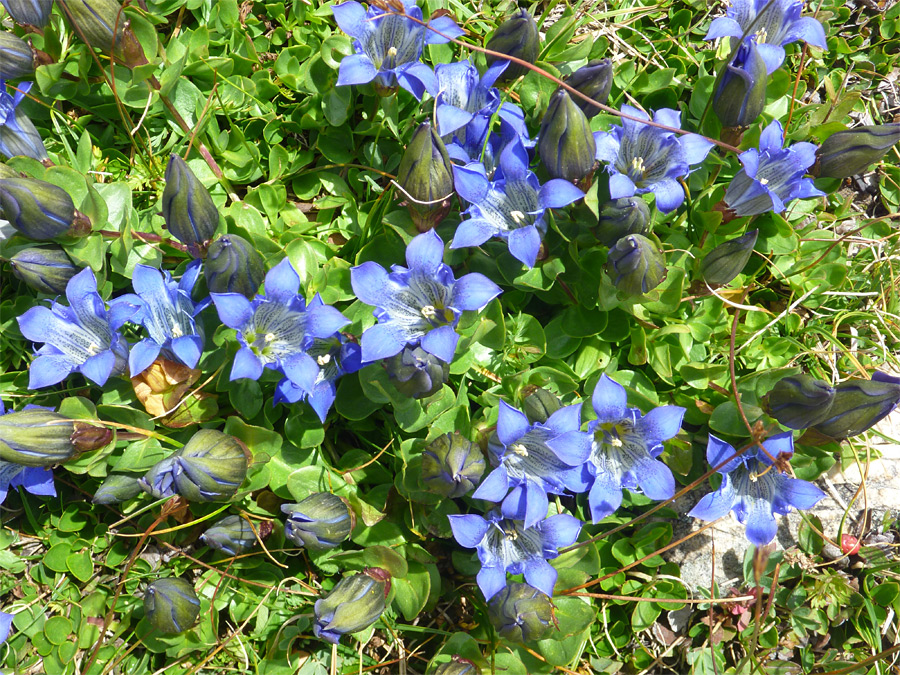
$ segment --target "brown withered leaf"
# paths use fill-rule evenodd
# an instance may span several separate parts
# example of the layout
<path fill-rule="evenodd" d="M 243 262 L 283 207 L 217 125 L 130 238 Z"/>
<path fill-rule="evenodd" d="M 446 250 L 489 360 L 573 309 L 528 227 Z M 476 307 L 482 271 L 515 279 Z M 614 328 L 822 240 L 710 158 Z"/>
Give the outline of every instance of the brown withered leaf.
<path fill-rule="evenodd" d="M 136 395 L 151 416 L 160 418 L 161 424 L 174 428 L 180 428 L 192 425 L 209 419 L 217 413 L 217 407 L 214 395 L 202 392 L 189 392 L 200 377 L 201 371 L 189 368 L 183 364 L 160 357 L 141 373 L 131 378 L 132 384 Z"/>

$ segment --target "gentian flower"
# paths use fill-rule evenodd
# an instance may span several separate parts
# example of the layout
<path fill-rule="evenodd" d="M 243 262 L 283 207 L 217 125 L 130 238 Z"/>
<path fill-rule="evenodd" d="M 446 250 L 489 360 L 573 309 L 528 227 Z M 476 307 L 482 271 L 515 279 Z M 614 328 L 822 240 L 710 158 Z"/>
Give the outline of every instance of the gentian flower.
<path fill-rule="evenodd" d="M 355 54 L 343 58 L 339 66 L 338 85 L 364 84 L 374 80 L 377 89 L 391 90 L 400 85 L 420 100 L 426 91 L 433 95 L 437 94 L 437 81 L 431 69 L 419 61 L 425 44 L 442 44 L 464 33 L 449 16 L 443 16 L 432 19 L 425 25 L 414 20 L 423 21 L 422 10 L 411 0 L 402 0 L 406 15 L 370 4 L 367 10 L 358 2 L 345 2 L 333 7 L 332 11 L 340 28 L 354 39 L 353 44 Z M 428 28 L 439 30 L 442 35 Z"/>
<path fill-rule="evenodd" d="M 628 119 L 622 118 L 622 126 L 614 126 L 607 132 L 598 132 L 594 134 L 597 147 L 596 158 L 606 163 L 610 175 L 609 188 L 612 200 L 650 192 L 655 195 L 657 207 L 662 213 L 668 213 L 679 207 L 685 198 L 684 190 L 677 180 L 690 173 L 690 166 L 702 162 L 712 147 L 712 143 L 696 134 L 679 134 Z M 663 108 L 653 113 L 653 122 L 680 129 L 680 112 Z M 621 111 L 634 117 L 649 119 L 645 113 L 628 105 L 622 105 Z"/>
<path fill-rule="evenodd" d="M 477 499 L 482 499 L 492 502 L 502 502 L 501 513 L 505 518 L 523 520 L 526 528 L 531 527 L 546 517 L 549 504 L 547 493 L 563 494 L 567 487 L 576 488 L 580 486 L 581 466 L 589 456 L 582 444 L 559 444 L 552 449 L 547 445 L 551 439 L 579 428 L 581 404 L 563 407 L 552 414 L 545 423 L 530 423 L 523 413 L 501 401 L 498 417 L 497 439 L 490 442 L 489 447 L 496 467 L 485 479 L 472 496 Z"/>
<path fill-rule="evenodd" d="M 56 496 L 52 472 L 48 467 L 25 466 L 12 462 L 0 461 L 0 503 L 4 502 L 10 488 L 21 486 L 29 493 L 40 496 Z M 11 617 L 0 612 L 0 644 L 5 640 L 3 621 L 5 617 Z M 0 416 L 7 414 L 4 403 L 0 399 Z M 41 407 L 28 405 L 26 409 Z M 8 621 L 5 629 L 8 630 Z"/>
<path fill-rule="evenodd" d="M 796 143 L 788 148 L 783 148 L 784 138 L 782 125 L 776 120 L 769 124 L 763 131 L 760 137 L 759 150 L 751 148 L 738 156 L 744 168 L 738 172 L 727 189 L 724 200 L 728 207 L 738 216 L 756 215 L 768 211 L 783 212 L 786 208 L 786 203 L 794 199 L 824 196 L 823 192 L 815 188 L 812 179 L 802 177 L 815 162 L 816 145 L 804 142 Z"/>
<path fill-rule="evenodd" d="M 27 116 L 16 109 L 32 86 L 33 82 L 20 82 L 13 95 L 7 93 L 4 81 L 0 80 L 0 155 L 9 158 L 20 155 L 26 156 L 40 161 L 48 157 L 47 153 L 39 133 Z"/>
<path fill-rule="evenodd" d="M 8 637 L 14 616 L 15 615 L 0 611 L 0 644 L 6 641 Z"/>
<path fill-rule="evenodd" d="M 176 283 L 169 272 L 144 265 L 137 265 L 133 271 L 132 285 L 137 294 L 127 294 L 112 301 L 111 305 L 125 302 L 140 308 L 130 321 L 142 324 L 150 334 L 132 347 L 129 356 L 129 369 L 132 377 L 142 373 L 162 352 L 165 358 L 178 361 L 190 368 L 195 368 L 203 351 L 203 339 L 194 318 L 210 302 L 194 303 L 191 294 L 201 270 L 201 261 L 195 260 L 188 265 L 180 281 Z"/>
<path fill-rule="evenodd" d="M 439 64 L 435 68 L 438 90 L 436 97 L 435 117 L 439 135 L 446 136 L 463 129 L 477 116 L 490 118 L 499 108 L 501 103 L 499 91 L 493 85 L 508 63 L 504 61 L 498 62 L 488 69 L 483 76 L 479 76 L 478 70 L 467 60 L 445 64 Z"/>
<path fill-rule="evenodd" d="M 626 407 L 627 399 L 624 387 L 604 374 L 597 383 L 591 400 L 598 419 L 588 424 L 587 433 L 575 431 L 564 434 L 548 442 L 551 449 L 574 448 L 579 444 L 588 458 L 582 469 L 582 486 L 573 488 L 580 491 L 590 489 L 589 502 L 593 522 L 598 522 L 615 511 L 622 503 L 622 490 L 640 491 L 653 500 L 664 500 L 674 496 L 675 482 L 671 470 L 657 458 L 663 451 L 662 442 L 675 436 L 680 428 L 685 409 L 678 406 L 659 406 L 643 417 L 638 409 Z"/>
<path fill-rule="evenodd" d="M 259 379 L 265 367 L 279 372 L 304 391 L 311 393 L 320 374 L 320 367 L 315 358 L 306 352 L 316 338 L 329 338 L 349 321 L 337 310 L 319 301 L 312 301 L 307 308 L 305 300 L 298 294 L 300 279 L 286 257 L 268 272 L 265 278 L 265 294 L 256 296 L 252 302 L 239 293 L 211 293 L 223 324 L 237 330 L 238 340 L 241 346 L 236 355 L 230 376 L 231 380 L 242 378 Z"/>
<path fill-rule="evenodd" d="M 553 179 L 540 186 L 537 176 L 529 170 L 528 155 L 521 141 L 517 140 L 507 145 L 501 152 L 500 164 L 493 181 L 489 181 L 483 164 L 471 163 L 463 167 L 453 166 L 456 192 L 471 204 L 464 213 L 469 216 L 457 229 L 451 247 L 479 246 L 492 237 L 507 239 L 510 253 L 528 267 L 534 266 L 543 236 L 547 228 L 545 217 L 547 209 L 563 207 L 582 198 L 585 194 L 565 179 Z"/>
<path fill-rule="evenodd" d="M 139 308 L 127 303 L 114 304 L 108 311 L 97 290 L 97 282 L 92 269 L 86 268 L 71 278 L 66 287 L 66 294 L 70 307 L 54 301 L 50 308 L 42 306 L 33 307 L 18 318 L 20 330 L 27 339 L 46 344 L 36 351 L 37 357 L 30 366 L 29 389 L 36 389 L 56 384 L 64 379 L 73 371 L 77 371 L 101 387 L 110 376 L 124 373 L 127 366 L 128 348 L 125 340 L 117 331 Z"/>
<path fill-rule="evenodd" d="M 522 522 L 503 518 L 496 509 L 487 514 L 487 518 L 473 514 L 448 516 L 453 534 L 458 543 L 464 547 L 476 549 L 482 568 L 477 575 L 476 580 L 487 601 L 507 586 L 506 574 L 523 574 L 528 584 L 552 597 L 558 573 L 547 561 L 559 556 L 558 549 L 574 544 L 582 527 L 582 522 L 568 514 L 558 514 L 540 521 L 530 528 L 525 528 Z"/>
<path fill-rule="evenodd" d="M 415 237 L 406 248 L 406 259 L 409 269 L 395 264 L 390 273 L 376 263 L 369 261 L 351 269 L 351 286 L 361 301 L 375 307 L 374 314 L 379 323 L 366 329 L 361 338 L 362 362 L 372 362 L 398 354 L 406 345 L 421 345 L 422 349 L 448 363 L 452 362 L 459 336 L 455 330 L 463 310 L 479 310 L 500 294 L 500 288 L 486 277 L 477 273 L 470 273 L 456 280 L 450 267 L 443 263 L 444 243 L 433 230 Z"/>
<path fill-rule="evenodd" d="M 826 37 L 821 23 L 812 17 L 801 17 L 802 0 L 775 0 L 770 4 L 769 0 L 733 0 L 726 11 L 726 17 L 715 18 L 704 40 L 711 40 L 724 37 L 742 38 L 749 31 L 748 38 L 756 42 L 769 74 L 778 69 L 785 59 L 784 45 L 800 40 L 804 41 L 813 46 L 827 50 Z"/>
<path fill-rule="evenodd" d="M 717 470 L 724 478 L 718 490 L 704 496 L 688 514 L 707 521 L 717 520 L 733 510 L 739 522 L 746 525 L 746 534 L 749 541 L 757 546 L 764 546 L 773 540 L 777 531 L 777 525 L 774 514 L 787 514 L 791 508 L 810 509 L 826 495 L 819 488 L 806 481 L 786 476 L 773 463 L 768 454 L 777 459 L 780 453 L 793 454 L 792 431 L 770 437 L 762 444 L 766 452 L 754 445 Z M 737 452 L 732 446 L 710 434 L 707 450 L 707 458 L 710 466 L 715 467 Z"/>

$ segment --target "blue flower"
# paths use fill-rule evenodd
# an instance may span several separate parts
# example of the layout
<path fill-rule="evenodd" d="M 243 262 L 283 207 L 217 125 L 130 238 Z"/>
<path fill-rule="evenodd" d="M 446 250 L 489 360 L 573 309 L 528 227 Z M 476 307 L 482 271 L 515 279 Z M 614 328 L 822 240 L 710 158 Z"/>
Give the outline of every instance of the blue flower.
<path fill-rule="evenodd" d="M 703 497 L 688 515 L 709 521 L 717 520 L 733 510 L 739 522 L 746 525 L 746 534 L 749 541 L 757 546 L 764 546 L 773 540 L 778 529 L 774 514 L 787 514 L 791 508 L 810 509 L 826 495 L 819 488 L 809 482 L 787 476 L 774 466 L 772 460 L 755 444 L 717 470 L 725 477 L 718 490 Z M 710 466 L 715 467 L 736 453 L 735 448 L 710 434 L 707 450 L 707 458 Z M 780 453 L 793 454 L 793 440 L 791 431 L 768 438 L 762 445 L 771 457 L 778 458 Z"/>
<path fill-rule="evenodd" d="M 56 496 L 52 472 L 48 467 L 27 467 L 11 462 L 0 461 L 0 505 L 5 500 L 10 488 L 21 486 L 29 493 L 40 496 Z M 5 640 L 4 628 L 3 622 L 5 617 L 11 617 L 0 612 L 0 644 Z M 0 399 L 0 415 L 6 414 L 5 404 Z M 40 406 L 27 405 L 25 409 L 40 408 Z M 8 620 L 5 627 L 8 632 Z"/>
<path fill-rule="evenodd" d="M 54 301 L 49 309 L 43 306 L 33 307 L 18 318 L 20 330 L 28 340 L 45 343 L 36 353 L 37 357 L 30 366 L 29 389 L 36 389 L 56 384 L 64 379 L 73 371 L 77 371 L 100 386 L 104 385 L 109 377 L 126 372 L 128 353 L 127 343 L 117 330 L 139 309 L 128 303 L 118 303 L 107 309 L 97 290 L 96 278 L 91 268 L 86 268 L 71 278 L 66 287 L 66 294 L 70 307 Z"/>
<path fill-rule="evenodd" d="M 816 145 L 804 142 L 796 143 L 788 148 L 783 148 L 784 138 L 782 125 L 776 120 L 769 124 L 763 131 L 760 137 L 759 150 L 752 148 L 738 155 L 743 167 L 732 180 L 726 192 L 724 201 L 737 216 L 755 215 L 768 211 L 783 212 L 786 208 L 786 203 L 794 199 L 824 196 L 824 193 L 815 188 L 812 179 L 802 177 L 815 162 Z"/>
<path fill-rule="evenodd" d="M 522 522 L 503 518 L 499 512 L 495 510 L 488 513 L 486 519 L 478 515 L 454 515 L 448 516 L 453 534 L 459 544 L 467 548 L 476 548 L 482 567 L 477 576 L 477 583 L 488 601 L 507 585 L 506 574 L 523 574 L 528 584 L 552 597 L 558 573 L 547 561 L 559 556 L 558 549 L 572 544 L 576 541 L 583 523 L 569 514 L 559 514 L 545 519 L 526 529 Z"/>
<path fill-rule="evenodd" d="M 677 180 L 690 173 L 690 166 L 702 162 L 714 144 L 695 134 L 681 135 L 639 122 L 622 118 L 622 126 L 614 126 L 607 132 L 595 132 L 596 158 L 605 163 L 610 176 L 609 187 L 612 200 L 650 192 L 655 195 L 657 208 L 664 213 L 669 213 L 681 205 L 685 197 L 684 190 Z M 663 108 L 653 113 L 653 122 L 680 129 L 680 112 Z M 628 105 L 622 105 L 621 112 L 643 119 L 649 119 L 645 113 Z"/>
<path fill-rule="evenodd" d="M 823 26 L 814 17 L 800 17 L 803 2 L 800 0 L 745 0 L 733 0 L 726 12 L 726 17 L 719 17 L 713 21 L 704 40 L 711 40 L 724 37 L 742 38 L 747 31 L 752 31 L 747 38 L 756 42 L 769 74 L 778 69 L 785 59 L 784 45 L 800 40 L 804 41 L 813 46 L 827 50 L 826 38 Z"/>
<path fill-rule="evenodd" d="M 0 79 L 0 155 L 9 158 L 20 155 L 26 156 L 40 161 L 47 158 L 48 156 L 40 135 L 30 120 L 21 112 L 16 109 L 32 86 L 32 82 L 23 82 L 18 85 L 14 94 L 10 95 L 6 90 L 5 82 Z"/>
<path fill-rule="evenodd" d="M 643 417 L 638 409 L 626 408 L 627 400 L 625 388 L 604 374 L 597 383 L 592 398 L 592 404 L 598 418 L 589 424 L 586 433 L 575 431 L 564 434 L 549 442 L 551 449 L 570 448 L 569 452 L 586 454 L 587 458 L 581 473 L 582 486 L 572 487 L 580 492 L 589 489 L 589 502 L 592 519 L 595 523 L 616 511 L 622 502 L 622 490 L 641 491 L 648 497 L 655 500 L 669 499 L 674 495 L 675 483 L 671 470 L 657 458 L 663 451 L 662 442 L 675 436 L 680 428 L 685 409 L 678 406 L 659 406 Z"/>
<path fill-rule="evenodd" d="M 306 399 L 323 423 L 336 397 L 336 382 L 343 374 L 355 372 L 361 368 L 361 350 L 359 345 L 353 342 L 348 342 L 341 334 L 336 334 L 329 338 L 314 338 L 306 350 L 307 354 L 315 360 L 319 370 L 311 392 L 306 392 L 286 377 L 279 382 L 274 393 L 273 405 L 280 403 L 290 404 Z M 317 295 L 310 305 L 322 301 Z"/>
<path fill-rule="evenodd" d="M 337 310 L 316 299 L 308 305 L 298 293 L 300 281 L 289 260 L 286 258 L 268 272 L 265 278 L 265 293 L 254 298 L 252 302 L 239 293 L 212 293 L 211 295 L 223 324 L 236 329 L 240 347 L 236 355 L 230 376 L 231 380 L 242 378 L 259 379 L 265 367 L 278 371 L 305 392 L 311 393 L 319 376 L 320 368 L 314 357 L 306 353 L 315 338 L 329 338 L 349 321 Z"/>
<path fill-rule="evenodd" d="M 498 417 L 497 436 L 489 445 L 496 467 L 473 494 L 473 498 L 502 503 L 501 512 L 505 518 L 524 520 L 525 527 L 531 527 L 546 517 L 548 509 L 548 493 L 563 494 L 567 488 L 580 487 L 581 466 L 589 456 L 580 443 L 570 447 L 562 443 L 552 449 L 547 445 L 552 439 L 570 431 L 577 431 L 580 425 L 581 404 L 564 407 L 558 410 L 543 423 L 531 424 L 523 413 L 501 401 Z"/>
<path fill-rule="evenodd" d="M 138 264 L 133 271 L 132 285 L 137 294 L 122 295 L 111 302 L 111 307 L 124 301 L 140 308 L 130 320 L 145 327 L 149 335 L 133 346 L 129 355 L 129 370 L 132 377 L 138 375 L 153 363 L 162 352 L 165 357 L 181 362 L 189 368 L 195 368 L 203 351 L 203 339 L 194 318 L 210 302 L 194 303 L 191 294 L 201 270 L 201 261 L 195 260 L 188 265 L 180 281 L 176 283 L 169 272 Z"/>
<path fill-rule="evenodd" d="M 335 19 L 342 30 L 354 39 L 353 46 L 356 53 L 343 58 L 339 66 L 338 85 L 364 84 L 374 80 L 377 86 L 389 91 L 399 85 L 421 100 L 426 91 L 433 95 L 437 95 L 437 81 L 431 69 L 420 61 L 424 44 L 442 44 L 464 33 L 450 17 L 443 16 L 429 20 L 428 27 L 412 19 L 423 20 L 422 10 L 413 1 L 403 0 L 405 15 L 389 9 L 382 9 L 372 4 L 366 9 L 358 2 L 345 2 L 332 8 Z M 444 35 L 428 29 L 432 27 Z"/>
<path fill-rule="evenodd" d="M 479 310 L 500 294 L 502 290 L 486 277 L 477 273 L 470 273 L 456 280 L 450 267 L 443 263 L 444 243 L 433 230 L 414 238 L 407 247 L 406 258 L 409 269 L 395 264 L 390 273 L 375 262 L 367 262 L 351 269 L 351 282 L 354 292 L 361 301 L 375 307 L 374 314 L 379 323 L 366 329 L 361 338 L 362 362 L 373 362 L 396 355 L 407 345 L 421 345 L 422 349 L 448 363 L 452 362 L 459 336 L 455 330 L 463 310 Z"/>
<path fill-rule="evenodd" d="M 9 635 L 10 630 L 14 615 L 0 611 L 0 644 L 6 641 Z"/>
<path fill-rule="evenodd" d="M 521 140 L 507 144 L 500 154 L 500 164 L 493 181 L 489 181 L 483 165 L 474 162 L 463 167 L 453 166 L 456 192 L 471 204 L 464 213 L 470 218 L 460 222 L 450 248 L 478 246 L 494 236 L 506 239 L 512 255 L 529 267 L 534 266 L 543 236 L 547 228 L 545 217 L 547 209 L 563 207 L 582 198 L 585 194 L 565 179 L 553 179 L 542 185 L 535 174 L 529 170 L 528 155 Z"/>

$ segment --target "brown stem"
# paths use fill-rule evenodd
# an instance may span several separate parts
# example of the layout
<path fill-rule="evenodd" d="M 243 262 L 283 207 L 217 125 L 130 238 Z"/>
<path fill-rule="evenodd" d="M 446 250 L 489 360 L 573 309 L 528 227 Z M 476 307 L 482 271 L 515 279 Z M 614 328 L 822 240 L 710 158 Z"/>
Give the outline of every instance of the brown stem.
<path fill-rule="evenodd" d="M 156 234 L 132 231 L 131 235 L 137 239 L 149 243 L 165 244 L 186 253 L 188 252 L 188 247 L 182 243 L 170 238 L 166 238 Z M 115 231 L 103 230 L 98 230 L 96 233 L 106 237 L 115 238 L 120 238 L 123 233 Z"/>

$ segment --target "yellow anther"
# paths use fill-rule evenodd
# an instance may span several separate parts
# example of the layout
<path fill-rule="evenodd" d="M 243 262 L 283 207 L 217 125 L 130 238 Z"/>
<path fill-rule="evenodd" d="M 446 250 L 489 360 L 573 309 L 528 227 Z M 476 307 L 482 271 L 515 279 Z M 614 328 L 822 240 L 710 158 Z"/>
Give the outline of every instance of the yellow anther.
<path fill-rule="evenodd" d="M 323 354 L 316 358 L 318 365 L 323 366 L 327 365 L 331 360 L 331 354 Z"/>
<path fill-rule="evenodd" d="M 610 440 L 610 444 L 614 447 L 618 448 L 623 446 L 623 443 L 621 439 L 617 436 L 613 436 Z"/>
<path fill-rule="evenodd" d="M 757 44 L 764 44 L 767 39 L 767 31 L 765 28 L 761 28 L 755 35 L 757 40 Z"/>
<path fill-rule="evenodd" d="M 393 60 L 397 55 L 397 48 L 393 46 L 392 46 L 388 49 L 387 56 L 389 60 Z"/>
<path fill-rule="evenodd" d="M 101 350 L 100 345 L 95 342 L 91 342 L 87 349 L 88 353 L 92 356 L 98 354 Z"/>
<path fill-rule="evenodd" d="M 751 471 L 749 474 L 749 478 L 751 482 L 757 482 L 759 478 L 759 473 L 758 475 L 756 471 Z"/>
<path fill-rule="evenodd" d="M 183 336 L 184 334 L 182 330 L 178 324 L 173 324 L 171 328 L 172 336 L 175 338 Z"/>
<path fill-rule="evenodd" d="M 433 319 L 436 315 L 436 308 L 432 305 L 426 305 L 422 307 L 421 312 L 424 317 L 428 319 Z"/>
<path fill-rule="evenodd" d="M 515 529 L 508 529 L 510 530 L 506 530 L 505 534 L 508 539 L 513 541 L 517 540 L 518 536 L 518 535 Z"/>
<path fill-rule="evenodd" d="M 644 159 L 641 157 L 636 157 L 632 159 L 632 168 L 634 172 L 643 174 L 645 172 L 645 168 Z"/>
<path fill-rule="evenodd" d="M 510 446 L 513 453 L 522 457 L 528 457 L 528 453 L 527 449 L 522 443 L 516 443 Z"/>
<path fill-rule="evenodd" d="M 765 186 L 769 183 L 768 179 L 762 178 L 760 178 L 759 181 L 760 184 L 764 186 Z"/>

